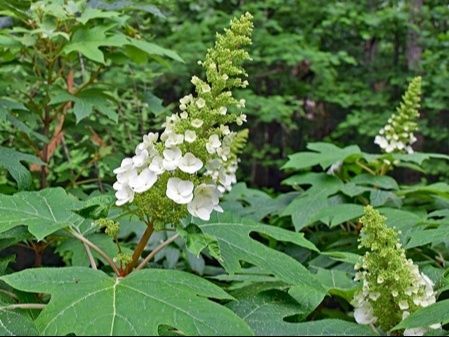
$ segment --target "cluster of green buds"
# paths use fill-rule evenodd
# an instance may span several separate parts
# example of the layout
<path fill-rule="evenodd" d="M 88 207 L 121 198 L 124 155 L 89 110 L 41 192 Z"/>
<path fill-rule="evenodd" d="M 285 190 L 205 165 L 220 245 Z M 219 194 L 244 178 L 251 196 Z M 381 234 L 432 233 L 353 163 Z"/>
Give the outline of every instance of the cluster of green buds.
<path fill-rule="evenodd" d="M 399 152 L 413 153 L 412 145 L 417 141 L 414 132 L 418 129 L 417 120 L 419 116 L 419 112 L 421 96 L 421 77 L 415 77 L 410 83 L 406 93 L 402 96 L 402 101 L 396 112 L 389 119 L 387 124 L 381 129 L 376 137 L 374 142 L 380 146 L 382 150 L 388 153 Z"/>
<path fill-rule="evenodd" d="M 108 236 L 112 238 L 116 238 L 118 236 L 120 229 L 120 224 L 117 222 L 111 219 L 104 218 L 100 218 L 95 222 L 98 227 L 101 228 L 105 228 L 105 232 Z"/>
<path fill-rule="evenodd" d="M 246 73 L 242 66 L 250 57 L 244 47 L 251 45 L 252 16 L 248 13 L 231 21 L 230 27 L 222 34 L 217 34 L 217 39 L 214 47 L 208 50 L 205 60 L 199 63 L 205 69 L 206 79 L 193 76 L 191 81 L 195 88 L 195 95 L 190 94 L 180 99 L 179 112 L 167 117 L 161 134 L 151 132 L 143 137 L 143 141 L 137 145 L 134 156 L 123 160 L 120 167 L 115 170 L 117 181 L 114 185 L 118 205 L 134 204 L 143 217 L 150 218 L 155 225 L 174 224 L 188 214 L 208 221 L 213 210 L 220 211 L 219 200 L 222 194 L 236 182 L 236 173 L 239 153 L 246 141 L 247 131 L 236 132 L 231 130 L 230 124 L 241 126 L 246 120 L 246 115 L 242 113 L 246 100 L 233 98 L 232 88 L 247 87 Z"/>
<path fill-rule="evenodd" d="M 362 282 L 362 288 L 355 295 L 352 303 L 355 308 L 354 315 L 356 321 L 360 324 L 370 324 L 378 326 L 384 331 L 389 331 L 404 319 L 419 308 L 428 306 L 436 302 L 436 294 L 433 288 L 434 284 L 426 275 L 421 272 L 411 259 L 407 259 L 399 240 L 399 233 L 386 225 L 386 218 L 370 206 L 366 206 L 364 216 L 359 220 L 363 225 L 360 241 L 360 247 L 367 250 L 361 262 L 355 266 L 356 272 L 355 280 Z M 406 336 L 416 336 L 425 334 L 429 329 L 438 329 L 441 325 L 436 326 L 408 329 L 402 333 Z"/>

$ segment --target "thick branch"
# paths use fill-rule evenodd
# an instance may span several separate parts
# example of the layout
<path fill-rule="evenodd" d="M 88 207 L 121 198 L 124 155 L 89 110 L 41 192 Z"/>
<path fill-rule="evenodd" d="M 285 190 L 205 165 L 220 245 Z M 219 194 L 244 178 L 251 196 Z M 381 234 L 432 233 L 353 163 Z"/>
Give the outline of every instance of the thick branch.
<path fill-rule="evenodd" d="M 139 242 L 134 251 L 132 256 L 132 260 L 126 267 L 124 273 L 124 275 L 128 275 L 136 266 L 138 263 L 138 261 L 142 254 L 154 230 L 154 227 L 152 223 L 148 223 L 146 229 Z"/>

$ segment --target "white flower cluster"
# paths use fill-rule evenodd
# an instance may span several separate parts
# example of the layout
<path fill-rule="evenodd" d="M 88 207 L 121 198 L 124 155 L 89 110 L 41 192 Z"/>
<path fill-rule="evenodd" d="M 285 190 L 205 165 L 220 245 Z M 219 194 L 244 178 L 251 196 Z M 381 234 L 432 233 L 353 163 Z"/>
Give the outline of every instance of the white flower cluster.
<path fill-rule="evenodd" d="M 413 133 L 418 129 L 417 120 L 419 117 L 419 113 L 421 94 L 421 77 L 415 77 L 410 83 L 407 90 L 403 96 L 402 101 L 397 110 L 397 112 L 392 114 L 387 123 L 379 132 L 379 133 L 375 138 L 374 143 L 380 146 L 386 153 L 399 152 L 413 153 L 412 145 L 416 142 L 417 139 Z"/>
<path fill-rule="evenodd" d="M 231 20 L 230 28 L 222 35 L 217 33 L 217 40 L 214 47 L 209 49 L 204 62 L 198 62 L 205 70 L 207 82 L 196 76 L 192 77 L 191 81 L 195 88 L 195 96 L 190 94 L 179 100 L 179 112 L 168 117 L 163 125 L 164 131 L 160 134 L 150 132 L 136 148 L 134 156 L 123 160 L 120 167 L 115 170 L 117 181 L 114 185 L 118 206 L 134 202 L 138 209 L 159 224 L 174 224 L 188 214 L 209 221 L 212 211 L 222 211 L 219 202 L 221 195 L 236 182 L 236 172 L 238 164 L 238 154 L 246 143 L 247 131 L 233 132 L 228 125 L 234 123 L 240 126 L 246 121 L 246 116 L 240 112 L 245 106 L 245 99 L 238 100 L 233 97 L 232 88 L 247 87 L 248 82 L 242 78 L 248 76 L 241 65 L 250 58 L 244 47 L 251 44 L 252 16 L 248 12 L 237 19 Z"/>
<path fill-rule="evenodd" d="M 391 297 L 393 298 L 393 302 L 399 300 L 398 305 L 402 313 L 402 320 L 410 315 L 410 307 L 412 304 L 417 307 L 426 307 L 436 302 L 436 294 L 433 288 L 434 284 L 428 276 L 420 272 L 418 267 L 414 264 L 412 260 L 408 259 L 406 263 L 406 267 L 410 272 L 412 279 L 410 286 L 401 294 L 395 288 L 389 288 Z M 381 293 L 372 291 L 369 283 L 367 279 L 367 271 L 358 271 L 355 277 L 355 281 L 363 280 L 362 291 L 358 292 L 354 298 L 352 303 L 355 308 L 354 317 L 357 323 L 365 325 L 376 323 L 377 319 L 373 311 L 372 303 L 378 301 Z M 422 336 L 431 329 L 437 329 L 441 328 L 441 324 L 436 324 L 426 328 L 404 329 L 404 336 Z M 384 284 L 385 280 L 379 276 L 377 279 L 377 284 L 380 285 Z M 395 274 L 395 281 L 400 281 L 400 277 Z M 356 264 L 356 269 L 359 270 L 364 267 Z"/>
<path fill-rule="evenodd" d="M 231 145 L 236 133 L 231 131 L 227 125 L 221 125 L 216 132 L 210 135 L 205 143 L 202 155 L 207 160 L 205 162 L 187 150 L 183 152 L 181 148 L 188 149 L 190 145 L 201 141 L 197 136 L 197 130 L 203 126 L 204 121 L 197 118 L 190 118 L 186 108 L 190 105 L 194 105 L 199 109 L 205 108 L 205 101 L 201 98 L 195 99 L 191 94 L 180 99 L 180 108 L 182 112 L 168 117 L 164 124 L 165 130 L 160 136 L 156 133 L 150 133 L 144 136 L 142 142 L 137 145 L 134 157 L 123 159 L 120 167 L 114 170 L 117 180 L 113 187 L 116 191 L 116 202 L 118 206 L 133 202 L 136 193 L 143 193 L 151 189 L 161 175 L 166 174 L 170 175 L 166 188 L 166 196 L 174 202 L 181 205 L 187 204 L 188 213 L 203 220 L 209 220 L 212 210 L 223 211 L 219 205 L 219 199 L 223 192 L 230 190 L 232 185 L 236 182 L 237 159 L 232 156 Z M 180 123 L 188 121 L 190 128 L 181 133 L 176 133 Z M 202 175 L 204 179 L 195 186 L 194 182 L 199 180 L 194 178 Z M 226 114 L 226 107 L 218 109 L 222 115 Z M 210 90 L 209 85 L 203 90 Z M 187 178 L 179 178 L 183 175 Z"/>
<path fill-rule="evenodd" d="M 392 121 L 390 118 L 387 125 L 379 131 L 379 135 L 375 137 L 374 143 L 380 146 L 384 151 L 388 153 L 397 152 L 402 152 L 404 151 L 410 154 L 414 152 L 411 145 L 415 143 L 417 139 L 412 132 L 408 132 L 407 127 L 404 127 L 404 132 L 400 135 L 394 132 L 393 126 L 391 125 Z"/>

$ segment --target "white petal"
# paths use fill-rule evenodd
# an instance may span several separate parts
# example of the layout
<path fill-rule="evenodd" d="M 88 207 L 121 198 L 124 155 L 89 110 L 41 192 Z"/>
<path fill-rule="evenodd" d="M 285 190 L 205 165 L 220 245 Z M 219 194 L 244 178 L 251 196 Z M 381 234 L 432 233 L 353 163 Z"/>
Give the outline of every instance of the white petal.
<path fill-rule="evenodd" d="M 117 206 L 121 206 L 129 202 L 132 202 L 134 198 L 134 193 L 131 188 L 127 185 L 123 185 L 121 189 L 116 192 L 115 195 L 117 199 L 116 204 Z"/>
<path fill-rule="evenodd" d="M 355 308 L 354 315 L 354 317 L 357 323 L 365 325 L 374 323 L 376 319 L 375 318 L 373 314 L 371 305 L 367 302 L 365 302 L 361 307 Z"/>
<path fill-rule="evenodd" d="M 187 173 L 192 174 L 198 171 L 203 167 L 203 163 L 200 159 L 196 158 L 191 152 L 185 154 L 179 162 L 178 166 L 180 170 Z"/>
<path fill-rule="evenodd" d="M 150 165 L 149 164 L 149 169 L 155 173 L 156 174 L 161 174 L 164 172 L 163 161 L 162 157 L 158 156 L 155 156 L 152 161 Z"/>
<path fill-rule="evenodd" d="M 130 181 L 130 187 L 135 191 L 133 192 L 142 193 L 150 189 L 154 184 L 157 180 L 157 175 L 153 172 L 148 169 L 148 168 L 143 170 L 140 174 Z"/>
<path fill-rule="evenodd" d="M 166 194 L 168 198 L 179 204 L 186 204 L 190 202 L 193 198 L 193 190 L 194 186 L 192 182 L 179 179 L 180 178 L 169 178 L 167 185 Z"/>

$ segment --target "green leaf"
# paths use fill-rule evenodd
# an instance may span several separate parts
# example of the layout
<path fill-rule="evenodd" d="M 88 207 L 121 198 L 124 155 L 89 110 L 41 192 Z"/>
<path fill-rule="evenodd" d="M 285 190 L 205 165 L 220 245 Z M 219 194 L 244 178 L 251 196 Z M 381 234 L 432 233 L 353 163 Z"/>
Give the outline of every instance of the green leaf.
<path fill-rule="evenodd" d="M 0 121 L 7 121 L 13 125 L 14 127 L 28 135 L 45 142 L 49 140 L 46 137 L 34 131 L 23 122 L 9 112 L 14 111 L 29 111 L 23 104 L 16 101 L 8 97 L 4 97 L 0 99 Z"/>
<path fill-rule="evenodd" d="M 314 176 L 316 179 L 313 183 L 312 187 L 308 189 L 305 193 L 301 194 L 290 203 L 282 213 L 283 216 L 292 216 L 292 220 L 296 230 L 298 231 L 316 221 L 315 217 L 320 212 L 329 207 L 330 203 L 328 197 L 336 193 L 343 187 L 343 183 L 335 177 L 322 173 Z"/>
<path fill-rule="evenodd" d="M 5 232 L 1 232 L 0 235 L 0 251 L 8 247 L 12 246 L 21 241 L 33 239 L 33 236 L 30 234 L 25 226 L 17 226 Z"/>
<path fill-rule="evenodd" d="M 367 174 L 360 174 L 362 175 L 358 175 L 351 180 L 351 182 L 356 184 L 359 185 L 364 185 L 371 186 L 377 188 L 389 190 L 395 190 L 399 189 L 399 187 L 396 181 L 392 178 L 388 176 L 375 176 Z"/>
<path fill-rule="evenodd" d="M 11 256 L 1 257 L 0 258 L 0 275 L 4 275 L 7 269 L 8 265 L 12 262 L 14 262 L 16 258 L 15 255 L 9 255 Z"/>
<path fill-rule="evenodd" d="M 321 210 L 316 214 L 311 222 L 320 221 L 332 228 L 345 222 L 358 218 L 363 215 L 363 206 L 355 204 L 335 204 L 337 205 L 332 205 Z"/>
<path fill-rule="evenodd" d="M 347 273 L 343 271 L 334 269 L 331 270 L 320 268 L 319 267 L 316 276 L 317 278 L 327 290 L 330 295 L 336 295 L 345 299 L 349 302 L 351 301 L 354 295 L 357 285 L 353 281 L 352 277 Z"/>
<path fill-rule="evenodd" d="M 449 300 L 445 300 L 433 304 L 427 307 L 419 309 L 403 320 L 394 328 L 394 330 L 411 328 L 424 327 L 428 327 L 431 325 L 440 323 L 443 324 L 449 323 Z"/>
<path fill-rule="evenodd" d="M 170 58 L 179 62 L 184 62 L 184 60 L 175 52 L 171 50 L 162 47 L 156 44 L 142 40 L 134 39 L 129 39 L 129 41 L 128 45 L 130 45 L 140 50 L 141 50 L 150 55 L 165 56 Z"/>
<path fill-rule="evenodd" d="M 232 298 L 220 288 L 199 277 L 179 271 L 150 269 L 134 272 L 125 278 L 113 278 L 100 271 L 79 267 L 70 267 L 66 268 L 54 268 L 30 269 L 0 278 L 12 287 L 22 291 L 51 294 L 51 300 L 36 320 L 36 326 L 42 335 L 66 335 L 74 332 L 77 336 L 92 335 L 158 335 L 159 325 L 168 325 L 187 335 L 252 335 L 250 328 L 230 310 L 207 299 L 210 298 L 228 300 Z"/>
<path fill-rule="evenodd" d="M 278 214 L 290 203 L 293 198 L 297 196 L 297 192 L 287 193 L 282 194 L 275 198 L 262 191 L 249 188 L 243 183 L 237 183 L 229 193 L 225 195 L 225 200 L 222 204 L 223 210 L 233 212 L 243 218 L 251 218 L 256 221 L 260 221 L 270 214 Z"/>
<path fill-rule="evenodd" d="M 315 166 L 316 165 L 320 165 L 322 169 L 326 169 L 331 166 L 331 165 L 340 161 L 344 161 L 349 157 L 356 155 L 357 156 L 361 155 L 361 151 L 359 147 L 355 145 L 349 146 L 342 149 L 332 144 L 326 143 L 311 143 L 306 147 L 310 150 L 315 152 L 300 152 L 289 156 L 289 160 L 281 169 L 294 169 L 299 170 Z"/>
<path fill-rule="evenodd" d="M 357 263 L 359 263 L 361 258 L 362 258 L 360 255 L 348 252 L 334 251 L 329 251 L 327 252 L 321 252 L 321 256 L 322 255 L 326 256 L 334 260 L 347 263 L 354 265 Z"/>
<path fill-rule="evenodd" d="M 405 247 L 407 249 L 423 246 L 430 243 L 435 244 L 442 242 L 448 241 L 449 237 L 449 225 L 441 225 L 439 228 L 416 231 L 414 231 L 410 239 L 407 243 Z"/>
<path fill-rule="evenodd" d="M 109 11 L 104 11 L 96 8 L 88 7 L 87 7 L 77 19 L 77 21 L 78 21 L 84 25 L 89 21 L 93 19 L 106 18 L 115 18 L 119 16 L 119 12 Z"/>
<path fill-rule="evenodd" d="M 279 291 L 270 291 L 251 297 L 241 299 L 237 302 L 233 302 L 228 305 L 230 308 L 246 321 L 258 336 L 372 336 L 373 332 L 369 327 L 346 321 L 334 319 L 328 319 L 299 323 L 286 322 L 284 318 L 299 314 L 302 317 L 302 307 L 286 294 Z"/>
<path fill-rule="evenodd" d="M 0 301 L 0 336 L 37 336 L 39 335 L 34 323 L 31 318 L 24 314 L 15 311 L 9 310 L 5 310 L 1 308 L 2 303 Z"/>
<path fill-rule="evenodd" d="M 405 231 L 409 229 L 419 223 L 427 219 L 418 215 L 412 212 L 408 211 L 404 209 L 384 208 L 380 208 L 379 210 L 383 215 L 387 217 L 387 225 L 388 225 L 402 231 Z"/>
<path fill-rule="evenodd" d="M 18 41 L 10 36 L 4 35 L 0 35 L 0 47 L 4 47 L 10 49 L 8 48 L 20 47 L 21 45 Z"/>
<path fill-rule="evenodd" d="M 440 159 L 449 160 L 449 156 L 444 154 L 428 153 L 423 153 L 415 152 L 411 154 L 405 154 L 397 153 L 391 154 L 394 159 L 394 160 L 398 160 L 402 162 L 409 162 L 414 163 L 418 165 L 422 165 L 424 161 L 431 159 Z"/>
<path fill-rule="evenodd" d="M 40 240 L 62 228 L 80 224 L 84 219 L 72 211 L 81 207 L 81 203 L 74 197 L 68 194 L 61 188 L 50 188 L 35 192 L 20 192 L 10 196 L 6 195 L 0 195 L 0 234 L 12 228 L 22 225 L 26 225 L 30 233 Z"/>
<path fill-rule="evenodd" d="M 11 175 L 17 183 L 19 189 L 26 189 L 30 187 L 31 183 L 31 175 L 27 168 L 21 163 L 24 162 L 37 164 L 44 165 L 44 163 L 37 157 L 29 154 L 25 154 L 11 149 L 0 146 L 0 167 L 5 168 Z"/>
<path fill-rule="evenodd" d="M 94 61 L 100 63 L 105 63 L 104 55 L 100 48 L 101 47 L 121 47 L 128 43 L 128 39 L 123 34 L 115 34 L 108 36 L 105 34 L 114 26 L 97 26 L 95 27 L 85 27 L 81 28 L 74 33 L 71 39 L 70 43 L 66 44 L 63 50 L 64 54 L 69 54 L 73 52 L 77 52 Z"/>
<path fill-rule="evenodd" d="M 370 203 L 373 207 L 377 207 L 382 206 L 386 204 L 390 201 L 396 206 L 401 206 L 401 201 L 399 197 L 394 193 L 390 191 L 376 190 L 372 190 L 370 193 Z"/>
<path fill-rule="evenodd" d="M 258 267 L 266 273 L 275 275 L 280 280 L 292 285 L 296 285 L 301 284 L 309 289 L 318 293 L 324 296 L 325 292 L 311 272 L 298 262 L 292 258 L 280 252 L 270 248 L 250 237 L 250 233 L 259 233 L 267 235 L 277 240 L 286 241 L 310 249 L 316 250 L 313 244 L 304 238 L 302 233 L 294 233 L 281 228 L 259 224 L 251 222 L 234 221 L 225 215 L 220 215 L 216 214 L 210 222 L 200 225 L 201 230 L 206 234 L 215 237 L 218 243 L 222 259 L 221 263 L 228 273 L 237 273 L 243 271 L 240 261 L 244 261 L 252 264 Z"/>
<path fill-rule="evenodd" d="M 404 187 L 400 192 L 407 195 L 410 194 L 434 194 L 449 198 L 449 184 L 443 182 L 439 182 L 437 183 L 426 185 L 419 185 L 407 187 Z"/>
<path fill-rule="evenodd" d="M 57 104 L 70 101 L 74 103 L 73 112 L 76 117 L 76 122 L 79 123 L 82 119 L 86 118 L 92 114 L 94 110 L 98 110 L 114 122 L 118 122 L 118 115 L 111 104 L 109 96 L 101 90 L 92 88 L 81 92 L 75 96 L 65 91 L 59 91 L 51 98 L 50 104 Z"/>

